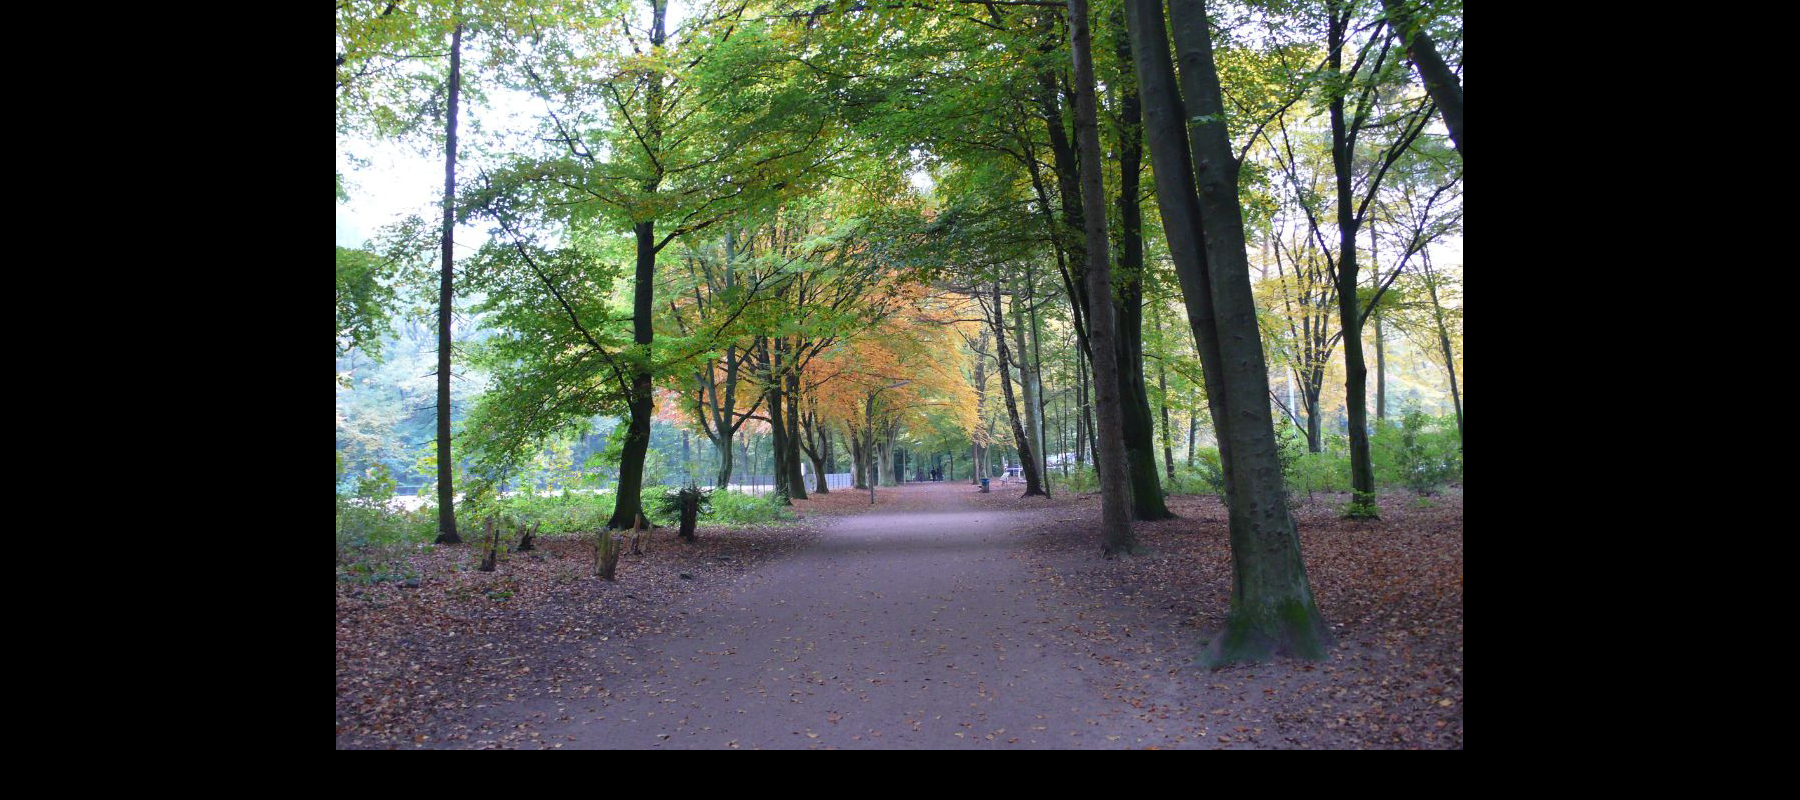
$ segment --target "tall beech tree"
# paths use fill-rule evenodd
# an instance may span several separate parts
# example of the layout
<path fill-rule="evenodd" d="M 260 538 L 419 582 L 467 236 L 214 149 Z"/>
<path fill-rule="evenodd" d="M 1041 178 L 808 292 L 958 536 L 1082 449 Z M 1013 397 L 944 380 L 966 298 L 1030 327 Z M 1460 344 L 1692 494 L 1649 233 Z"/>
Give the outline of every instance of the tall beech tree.
<path fill-rule="evenodd" d="M 1296 527 L 1288 509 L 1270 410 L 1268 377 L 1250 284 L 1248 256 L 1238 190 L 1239 163 L 1230 143 L 1205 10 L 1198 0 L 1170 0 L 1169 14 L 1180 63 L 1180 92 L 1176 93 L 1161 9 L 1155 0 L 1128 0 L 1128 17 L 1146 109 L 1146 126 L 1164 221 L 1174 255 L 1178 238 L 1200 242 L 1205 260 L 1183 252 L 1175 258 L 1192 320 L 1208 320 L 1215 328 L 1209 337 L 1195 336 L 1203 361 L 1219 365 L 1205 372 L 1226 475 L 1233 565 L 1232 603 L 1223 629 L 1211 639 L 1202 661 L 1212 666 L 1284 655 L 1323 658 L 1329 637 L 1306 578 Z M 1204 263 L 1199 274 L 1190 274 L 1195 263 Z M 1186 120 L 1186 131 L 1173 122 Z"/>
<path fill-rule="evenodd" d="M 1115 344 L 1117 335 L 1113 305 L 1106 300 L 1112 297 L 1095 82 L 1087 1 L 1068 0 L 1070 45 L 1074 72 L 1076 140 L 1081 159 L 1080 190 L 1084 209 L 1086 285 L 1089 296 L 1095 300 L 1088 308 L 1088 333 L 1093 353 L 1098 423 L 1098 464 L 1102 491 L 1102 552 L 1108 556 L 1131 554 L 1138 548 L 1130 522 L 1130 487 L 1124 446 L 1120 364 Z"/>
<path fill-rule="evenodd" d="M 606 375 L 621 381 L 628 426 L 622 448 L 611 528 L 629 527 L 639 515 L 656 377 L 673 368 L 685 373 L 715 342 L 686 346 L 659 359 L 654 325 L 658 255 L 671 242 L 747 212 L 803 196 L 818 184 L 820 168 L 842 152 L 834 109 L 816 101 L 818 76 L 789 59 L 776 21 L 746 19 L 747 5 L 713 5 L 683 24 L 672 41 L 667 28 L 667 0 L 647 0 L 647 20 L 611 19 L 540 43 L 517 79 L 545 102 L 544 139 L 556 152 L 518 159 L 493 175 L 488 197 L 504 196 L 541 230 L 621 226 L 630 228 L 634 243 L 629 345 L 605 357 Z M 587 335 L 589 349 L 603 346 Z"/>

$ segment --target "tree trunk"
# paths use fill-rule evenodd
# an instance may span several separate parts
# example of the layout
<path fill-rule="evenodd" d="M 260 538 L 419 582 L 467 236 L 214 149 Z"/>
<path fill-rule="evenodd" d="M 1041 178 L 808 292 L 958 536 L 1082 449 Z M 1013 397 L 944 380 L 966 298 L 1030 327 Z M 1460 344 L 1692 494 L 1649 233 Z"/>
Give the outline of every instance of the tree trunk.
<path fill-rule="evenodd" d="M 1233 557 L 1233 598 L 1223 629 L 1211 640 L 1203 660 L 1211 667 L 1284 655 L 1324 659 L 1330 639 L 1307 581 L 1296 530 L 1288 508 L 1270 411 L 1267 370 L 1249 279 L 1249 268 L 1237 182 L 1237 167 L 1226 129 L 1223 103 L 1205 13 L 1200 0 L 1170 0 L 1170 17 L 1180 60 L 1201 224 L 1211 286 L 1230 424 L 1215 423 L 1229 442 L 1230 537 Z"/>
<path fill-rule="evenodd" d="M 799 408 L 801 401 L 799 390 L 798 364 L 793 361 L 798 357 L 796 353 L 790 352 L 788 374 L 784 377 L 787 387 L 788 408 L 787 413 L 789 440 L 786 462 L 788 473 L 788 481 L 793 499 L 807 499 L 807 494 L 803 473 L 801 469 L 801 439 L 802 433 L 799 422 Z"/>
<path fill-rule="evenodd" d="M 437 544 L 458 544 L 462 542 L 457 530 L 454 507 L 453 462 L 451 446 L 451 362 L 452 350 L 455 168 L 457 147 L 457 125 L 460 100 L 460 42 L 462 27 L 459 23 L 453 30 L 446 128 L 446 155 L 438 329 L 436 449 L 439 511 Z"/>
<path fill-rule="evenodd" d="M 1013 359 L 1017 368 L 1024 401 L 1025 417 L 1025 439 L 1032 466 L 1030 472 L 1038 477 L 1038 492 L 1045 496 L 1049 496 L 1046 477 L 1043 470 L 1043 457 L 1041 435 L 1041 408 L 1036 383 L 1027 362 L 1026 318 L 1019 308 L 1020 296 L 1015 294 L 1012 311 L 1017 358 Z M 1026 286 L 1030 286 L 1030 272 L 1028 268 Z"/>
<path fill-rule="evenodd" d="M 1010 373 L 1010 362 L 1008 345 L 1002 324 L 1004 317 L 1000 284 L 997 279 L 993 286 L 992 297 L 993 305 L 991 323 L 994 329 L 997 346 L 998 371 L 1003 392 L 1004 404 L 1020 457 L 1020 465 L 1026 481 L 1027 487 L 1023 496 L 1044 495 L 1037 472 L 1036 462 L 1030 455 L 1030 445 L 1015 404 Z"/>
<path fill-rule="evenodd" d="M 1132 497 L 1133 518 L 1141 520 L 1157 520 L 1175 517 L 1165 505 L 1155 463 L 1155 433 L 1144 378 L 1142 355 L 1143 280 L 1144 264 L 1139 188 L 1142 151 L 1141 103 L 1135 80 L 1121 86 L 1119 152 L 1121 177 L 1118 207 L 1121 226 L 1121 241 L 1116 298 L 1116 347 L 1121 383 L 1123 433 Z M 1123 69 L 1131 71 L 1131 52 L 1128 32 L 1119 23 L 1115 47 Z"/>
<path fill-rule="evenodd" d="M 1226 392 L 1213 289 L 1197 197 L 1192 177 L 1192 162 L 1184 123 L 1186 118 L 1166 43 L 1167 39 L 1160 3 L 1126 0 L 1127 17 L 1139 86 L 1144 100 L 1143 122 L 1152 160 L 1157 199 L 1165 235 L 1182 290 L 1193 341 L 1201 361 L 1204 389 L 1219 445 L 1221 471 L 1229 484 L 1233 469 L 1225 401 Z M 1190 423 L 1189 463 L 1192 467 L 1196 425 Z"/>
<path fill-rule="evenodd" d="M 614 511 L 607 528 L 623 530 L 633 526 L 642 509 L 643 468 L 649 443 L 653 407 L 652 378 L 647 357 L 653 336 L 652 319 L 655 261 L 654 221 L 636 223 L 637 260 L 634 281 L 634 342 L 642 347 L 645 357 L 630 359 L 632 382 L 628 403 L 629 425 L 621 456 L 618 485 Z"/>
<path fill-rule="evenodd" d="M 640 351 L 630 359 L 631 384 L 628 396 L 629 428 L 622 452 L 615 509 L 607 527 L 621 530 L 632 526 L 643 510 L 641 500 L 643 466 L 649 443 L 654 402 L 650 355 L 654 332 L 652 325 L 656 259 L 655 220 L 635 222 L 636 246 L 633 315 L 634 342 Z M 644 147 L 654 148 L 660 145 L 663 84 L 660 72 L 652 72 L 649 90 L 645 94 Z M 665 37 L 665 0 L 652 0 L 651 42 L 660 47 Z M 660 175 L 646 181 L 642 188 L 646 192 L 655 192 L 661 181 Z"/>
<path fill-rule="evenodd" d="M 1162 431 L 1162 443 L 1165 467 L 1168 480 L 1173 484 L 1176 478 L 1172 452 L 1172 437 L 1169 414 L 1165 362 L 1159 358 L 1157 372 L 1159 391 L 1159 403 Z M 1160 342 L 1161 334 L 1160 314 L 1153 314 L 1153 323 Z"/>
<path fill-rule="evenodd" d="M 1197 442 L 1198 420 L 1198 414 L 1197 410 L 1189 413 L 1189 429 L 1187 447 L 1186 466 L 1191 469 L 1195 467 L 1195 453 Z"/>
<path fill-rule="evenodd" d="M 1463 94 L 1462 87 L 1422 29 L 1417 29 L 1412 16 L 1404 6 L 1402 0 L 1382 0 L 1392 26 L 1407 49 L 1407 56 L 1414 63 L 1426 92 L 1437 105 L 1457 152 L 1462 155 L 1463 123 Z"/>
<path fill-rule="evenodd" d="M 1343 93 L 1334 93 L 1329 103 L 1332 134 L 1332 153 L 1335 177 L 1340 250 L 1337 267 L 1337 291 L 1346 371 L 1346 403 L 1353 500 L 1347 516 L 1366 518 L 1377 517 L 1375 487 L 1367 424 L 1367 371 L 1362 348 L 1361 319 L 1357 289 L 1359 269 L 1356 250 L 1357 231 L 1361 221 L 1354 212 L 1351 186 L 1353 178 L 1352 147 L 1346 127 Z M 1329 4 L 1328 60 L 1334 75 L 1341 70 L 1347 17 L 1338 16 L 1338 2 Z"/>
<path fill-rule="evenodd" d="M 1094 360 L 1096 401 L 1100 427 L 1098 457 L 1102 489 L 1102 553 L 1107 556 L 1135 553 L 1137 546 L 1131 525 L 1130 488 L 1124 441 L 1120 372 L 1113 304 L 1106 300 L 1112 297 L 1101 157 L 1097 122 L 1096 93 L 1087 0 L 1068 0 L 1069 22 L 1076 102 L 1075 121 L 1080 159 L 1080 187 L 1084 214 L 1087 293 L 1096 300 L 1089 307 L 1088 336 Z"/>
<path fill-rule="evenodd" d="M 1427 279 L 1426 283 L 1433 306 L 1434 315 L 1445 360 L 1458 426 L 1459 450 L 1463 435 L 1463 412 L 1455 369 L 1454 354 L 1444 321 L 1441 306 L 1439 302 L 1435 278 L 1431 272 L 1428 256 L 1421 260 Z"/>

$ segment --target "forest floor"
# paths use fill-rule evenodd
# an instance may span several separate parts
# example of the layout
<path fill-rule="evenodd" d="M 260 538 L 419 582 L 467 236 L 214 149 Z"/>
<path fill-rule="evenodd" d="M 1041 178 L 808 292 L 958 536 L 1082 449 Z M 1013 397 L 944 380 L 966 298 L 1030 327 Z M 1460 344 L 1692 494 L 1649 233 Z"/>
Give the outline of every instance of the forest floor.
<path fill-rule="evenodd" d="M 542 553 L 516 554 L 494 574 L 470 571 L 475 548 L 449 546 L 413 556 L 420 586 L 337 584 L 337 747 L 342 748 L 1456 748 L 1462 748 L 1462 496 L 1455 488 L 1422 506 L 1409 492 L 1382 496 L 1380 521 L 1338 520 L 1345 499 L 1320 496 L 1297 510 L 1307 568 L 1322 612 L 1337 638 L 1329 659 L 1201 671 L 1191 661 L 1228 609 L 1231 572 L 1223 506 L 1208 496 L 1171 496 L 1176 519 L 1134 524 L 1148 554 L 1108 561 L 1099 557 L 1097 495 L 1018 498 L 1019 485 L 998 483 L 990 495 L 947 481 L 879 490 L 873 507 L 866 492 L 842 491 L 794 503 L 803 518 L 794 526 L 702 531 L 698 545 L 683 545 L 659 530 L 647 555 L 622 557 L 616 584 L 591 578 L 591 548 L 582 540 L 548 541 Z"/>

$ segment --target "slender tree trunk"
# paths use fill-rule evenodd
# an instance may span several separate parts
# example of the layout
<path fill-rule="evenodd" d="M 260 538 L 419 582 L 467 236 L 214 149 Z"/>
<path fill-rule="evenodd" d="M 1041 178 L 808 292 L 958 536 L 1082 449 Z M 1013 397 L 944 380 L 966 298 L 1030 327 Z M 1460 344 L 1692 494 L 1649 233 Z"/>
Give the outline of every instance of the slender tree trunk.
<path fill-rule="evenodd" d="M 1373 518 L 1377 516 L 1375 485 L 1367 424 L 1367 372 L 1361 333 L 1361 317 L 1357 291 L 1359 271 L 1355 242 L 1361 221 L 1355 216 L 1351 187 L 1353 176 L 1351 144 L 1347 130 L 1342 93 L 1335 93 L 1329 103 L 1332 133 L 1340 250 L 1337 267 L 1337 289 L 1346 372 L 1346 402 L 1353 499 L 1348 516 Z M 1338 15 L 1339 3 L 1334 1 L 1327 8 L 1331 18 L 1328 36 L 1329 62 L 1334 75 L 1341 71 L 1345 32 L 1348 19 Z"/>
<path fill-rule="evenodd" d="M 1195 467 L 1198 424 L 1198 410 L 1190 412 L 1186 462 L 1187 467 L 1191 469 Z"/>
<path fill-rule="evenodd" d="M 868 488 L 866 481 L 864 468 L 868 459 L 864 452 L 864 444 L 853 428 L 849 434 L 851 447 L 853 488 L 860 490 Z"/>
<path fill-rule="evenodd" d="M 791 489 L 793 499 L 807 499 L 804 477 L 801 468 L 801 440 L 802 434 L 799 421 L 799 408 L 801 401 L 799 391 L 798 364 L 792 363 L 798 355 L 791 351 L 789 359 L 790 363 L 786 378 L 788 404 L 787 413 L 787 427 L 789 434 L 789 444 L 785 466 L 788 471 L 788 483 Z"/>
<path fill-rule="evenodd" d="M 1102 553 L 1107 556 L 1131 554 L 1138 550 L 1131 525 L 1130 482 L 1127 470 L 1120 391 L 1121 366 L 1116 347 L 1117 332 L 1112 297 L 1100 145 L 1097 120 L 1096 93 L 1087 0 L 1068 0 L 1069 22 L 1076 102 L 1075 122 L 1080 159 L 1080 187 L 1084 212 L 1087 293 L 1094 301 L 1089 305 L 1088 336 L 1093 353 L 1097 410 L 1101 428 L 1098 451 L 1102 489 Z"/>
<path fill-rule="evenodd" d="M 716 448 L 716 452 L 719 463 L 714 485 L 715 489 L 723 489 L 729 486 L 733 471 L 733 434 L 726 430 L 719 435 L 719 443 Z"/>
<path fill-rule="evenodd" d="M 1075 357 L 1076 365 L 1076 385 L 1078 397 L 1075 418 L 1075 459 L 1078 470 L 1085 466 L 1090 451 L 1087 447 L 1088 438 L 1087 431 L 1088 424 L 1087 415 L 1088 404 L 1086 372 L 1086 359 L 1078 352 Z"/>
<path fill-rule="evenodd" d="M 1027 282 L 1032 355 L 1031 386 L 1034 406 L 1037 410 L 1033 443 L 1039 464 L 1039 472 L 1042 477 L 1046 496 L 1050 495 L 1051 483 L 1048 467 L 1046 422 L 1047 400 L 1044 395 L 1042 368 L 1041 333 L 1035 298 L 1035 279 L 1028 268 Z"/>
<path fill-rule="evenodd" d="M 1455 369 L 1454 353 L 1448 336 L 1436 287 L 1435 277 L 1431 271 L 1428 254 L 1421 260 L 1427 278 L 1426 282 L 1433 307 L 1434 315 L 1447 370 L 1458 426 L 1459 448 L 1463 435 L 1463 412 Z"/>
<path fill-rule="evenodd" d="M 1025 442 L 1031 465 L 1028 475 L 1028 486 L 1032 483 L 1029 476 L 1036 476 L 1038 493 L 1044 496 L 1049 496 L 1046 477 L 1043 471 L 1043 458 L 1041 436 L 1041 409 L 1035 380 L 1027 362 L 1026 317 L 1019 309 L 1020 295 L 1015 293 L 1012 311 L 1017 358 L 1013 360 L 1017 368 L 1024 401 Z M 1030 284 L 1029 269 L 1025 286 Z"/>
<path fill-rule="evenodd" d="M 1162 446 L 1167 477 L 1172 484 L 1176 479 L 1172 450 L 1172 437 L 1169 412 L 1165 362 L 1159 358 L 1157 370 L 1159 390 L 1159 401 L 1162 429 Z M 1152 319 L 1159 341 L 1163 340 L 1161 334 L 1160 314 L 1153 314 Z"/>
<path fill-rule="evenodd" d="M 454 506 L 453 470 L 454 464 L 451 447 L 451 376 L 453 297 L 455 168 L 457 145 L 457 125 L 460 102 L 460 43 L 462 27 L 459 23 L 453 30 L 446 128 L 446 155 L 438 329 L 436 447 L 439 514 L 437 544 L 458 544 L 462 542 L 457 530 Z"/>
<path fill-rule="evenodd" d="M 985 351 L 988 332 L 984 329 L 980 335 L 975 353 L 974 384 L 976 392 L 976 416 L 978 426 L 984 418 L 986 376 L 985 369 Z M 978 485 L 982 473 L 983 457 L 983 446 L 972 437 L 971 442 L 972 466 L 971 481 L 972 485 Z"/>
<path fill-rule="evenodd" d="M 1390 21 L 1402 42 L 1406 44 L 1408 58 L 1414 63 L 1424 87 L 1440 111 L 1453 143 L 1459 155 L 1463 152 L 1463 93 L 1461 84 L 1445 63 L 1424 31 L 1418 28 L 1401 0 L 1382 0 Z"/>
<path fill-rule="evenodd" d="M 1307 581 L 1295 525 L 1288 508 L 1270 410 L 1268 376 L 1249 278 L 1249 268 L 1237 182 L 1237 166 L 1226 129 L 1224 104 L 1213 57 L 1206 15 L 1200 0 L 1170 0 L 1170 17 L 1179 53 L 1201 223 L 1212 292 L 1230 423 L 1220 426 L 1222 437 L 1230 437 L 1230 536 L 1233 558 L 1233 598 L 1223 629 L 1210 641 L 1204 660 L 1210 666 L 1289 655 L 1318 660 L 1325 657 L 1330 638 Z"/>
<path fill-rule="evenodd" d="M 993 310 L 992 324 L 994 328 L 997 346 L 998 371 L 1002 388 L 1005 408 L 1020 456 L 1020 463 L 1028 487 L 1023 496 L 1044 495 L 1037 473 L 1036 461 L 1030 456 L 1030 445 L 1015 404 L 1010 373 L 1010 358 L 1005 332 L 1002 326 L 1004 316 L 1000 283 L 996 280 L 992 290 Z"/>
<path fill-rule="evenodd" d="M 620 530 L 634 527 L 642 510 L 641 495 L 644 463 L 649 443 L 653 405 L 653 378 L 649 356 L 654 334 L 652 323 L 656 260 L 655 223 L 653 219 L 635 223 L 636 247 L 633 314 L 634 343 L 642 350 L 631 358 L 631 384 L 628 395 L 629 429 L 622 451 L 615 509 L 607 527 Z M 653 149 L 660 146 L 663 87 L 660 73 L 653 72 L 644 99 L 644 147 Z M 651 44 L 660 47 L 665 39 L 666 0 L 652 0 Z M 642 187 L 645 192 L 655 192 L 662 180 L 659 175 L 647 181 Z"/>

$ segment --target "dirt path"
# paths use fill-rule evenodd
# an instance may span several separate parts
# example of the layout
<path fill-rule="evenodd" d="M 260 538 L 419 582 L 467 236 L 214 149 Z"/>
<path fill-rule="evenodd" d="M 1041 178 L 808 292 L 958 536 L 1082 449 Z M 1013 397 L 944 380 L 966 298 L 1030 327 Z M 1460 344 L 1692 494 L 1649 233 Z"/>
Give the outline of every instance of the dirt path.
<path fill-rule="evenodd" d="M 681 631 L 636 640 L 603 669 L 604 697 L 592 700 L 543 700 L 495 710 L 540 733 L 538 743 L 565 748 L 664 748 L 1139 747 L 1167 743 L 1155 724 L 1109 694 L 1094 661 L 1056 633 L 1080 622 L 1080 613 L 1032 580 L 1023 552 L 1034 512 L 1001 510 L 963 484 L 945 483 L 883 489 L 883 504 L 865 513 L 833 519 L 817 542 L 755 573 L 752 584 L 690 616 Z"/>

